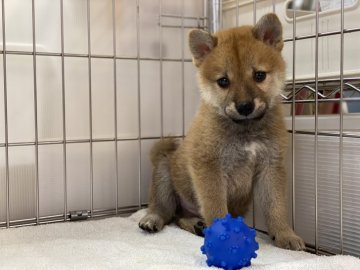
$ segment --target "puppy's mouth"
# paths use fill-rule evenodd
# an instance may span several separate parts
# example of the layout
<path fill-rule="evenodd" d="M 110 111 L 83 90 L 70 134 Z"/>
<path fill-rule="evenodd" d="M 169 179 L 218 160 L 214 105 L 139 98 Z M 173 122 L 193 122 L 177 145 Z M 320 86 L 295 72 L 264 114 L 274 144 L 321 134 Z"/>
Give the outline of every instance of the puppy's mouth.
<path fill-rule="evenodd" d="M 254 100 L 254 105 L 251 106 L 251 103 L 244 104 L 246 105 L 241 104 L 241 106 L 237 107 L 234 102 L 230 102 L 223 110 L 223 114 L 234 122 L 238 124 L 248 124 L 252 122 L 256 122 L 261 120 L 265 115 L 267 111 L 268 107 L 268 106 L 265 102 L 260 100 L 256 97 Z"/>
<path fill-rule="evenodd" d="M 233 104 L 232 104 L 224 109 L 224 114 L 230 119 L 234 122 L 238 124 L 247 123 L 258 121 L 262 119 L 265 115 L 267 110 L 267 105 L 263 103 L 264 104 L 253 111 L 253 112 L 247 115 L 242 115 L 237 112 L 234 108 Z"/>
<path fill-rule="evenodd" d="M 266 112 L 265 110 L 260 113 L 254 116 L 250 117 L 236 118 L 232 116 L 227 115 L 233 122 L 239 124 L 248 123 L 252 121 L 257 121 L 261 120 L 264 116 Z"/>

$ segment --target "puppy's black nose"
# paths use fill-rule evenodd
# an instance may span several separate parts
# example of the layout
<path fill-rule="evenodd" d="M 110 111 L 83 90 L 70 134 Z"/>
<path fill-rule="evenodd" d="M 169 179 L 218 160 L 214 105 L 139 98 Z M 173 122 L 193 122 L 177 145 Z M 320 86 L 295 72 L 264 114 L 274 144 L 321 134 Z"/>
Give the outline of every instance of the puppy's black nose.
<path fill-rule="evenodd" d="M 247 116 L 253 112 L 255 107 L 255 106 L 254 102 L 250 101 L 252 102 L 242 102 L 237 104 L 236 107 L 237 110 L 240 115 Z"/>

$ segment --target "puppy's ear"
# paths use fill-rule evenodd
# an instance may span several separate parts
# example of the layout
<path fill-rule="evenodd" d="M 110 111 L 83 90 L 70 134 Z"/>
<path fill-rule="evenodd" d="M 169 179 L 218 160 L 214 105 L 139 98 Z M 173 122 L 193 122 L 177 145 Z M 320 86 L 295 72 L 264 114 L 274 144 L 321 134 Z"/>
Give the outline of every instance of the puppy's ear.
<path fill-rule="evenodd" d="M 195 66 L 199 67 L 205 58 L 211 51 L 216 45 L 217 41 L 216 37 L 213 36 L 209 33 L 205 31 L 198 29 L 193 29 L 189 34 L 189 44 L 190 50 L 193 56 L 193 61 L 195 65 Z"/>
<path fill-rule="evenodd" d="M 254 27 L 253 31 L 256 38 L 273 47 L 279 51 L 281 51 L 283 47 L 282 28 L 281 22 L 280 21 L 276 15 L 272 13 L 271 13 L 264 15 L 257 23 Z"/>

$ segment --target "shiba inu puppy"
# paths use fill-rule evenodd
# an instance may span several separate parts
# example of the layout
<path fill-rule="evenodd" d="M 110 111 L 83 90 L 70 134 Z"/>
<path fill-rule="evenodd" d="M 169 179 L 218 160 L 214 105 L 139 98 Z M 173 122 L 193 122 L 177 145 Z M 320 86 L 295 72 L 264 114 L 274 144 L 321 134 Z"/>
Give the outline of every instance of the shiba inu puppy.
<path fill-rule="evenodd" d="M 213 35 L 201 30 L 192 30 L 189 35 L 189 43 L 195 65 L 198 69 L 198 80 L 201 93 L 201 104 L 186 138 L 180 143 L 172 139 L 163 139 L 154 146 L 151 153 L 153 172 L 148 213 L 141 219 L 139 226 L 146 231 L 153 232 L 161 230 L 165 225 L 174 220 L 182 228 L 201 236 L 203 227 L 212 224 L 214 218 L 220 218 L 231 212 L 232 216 L 245 215 L 253 193 L 260 199 L 270 235 L 279 247 L 302 251 L 305 247 L 303 240 L 294 233 L 287 223 L 286 176 L 284 165 L 287 137 L 279 97 L 285 78 L 285 64 L 281 54 L 283 44 L 281 23 L 275 14 L 266 14 L 254 27 L 246 26 L 221 31 Z"/>

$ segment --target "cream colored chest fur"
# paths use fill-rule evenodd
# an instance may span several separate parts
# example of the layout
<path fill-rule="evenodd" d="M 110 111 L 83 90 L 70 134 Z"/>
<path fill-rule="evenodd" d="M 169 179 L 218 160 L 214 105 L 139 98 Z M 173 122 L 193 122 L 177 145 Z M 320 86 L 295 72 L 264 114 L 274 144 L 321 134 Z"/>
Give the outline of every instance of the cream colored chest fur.
<path fill-rule="evenodd" d="M 229 143 L 222 145 L 221 150 L 219 147 L 219 158 L 222 177 L 226 183 L 225 183 L 228 187 L 228 193 L 229 195 L 233 194 L 237 196 L 242 195 L 247 196 L 252 188 L 253 180 L 256 169 L 260 162 L 265 162 L 264 157 L 268 156 L 267 154 L 268 150 L 264 143 L 258 141 L 246 142 L 233 141 Z"/>

